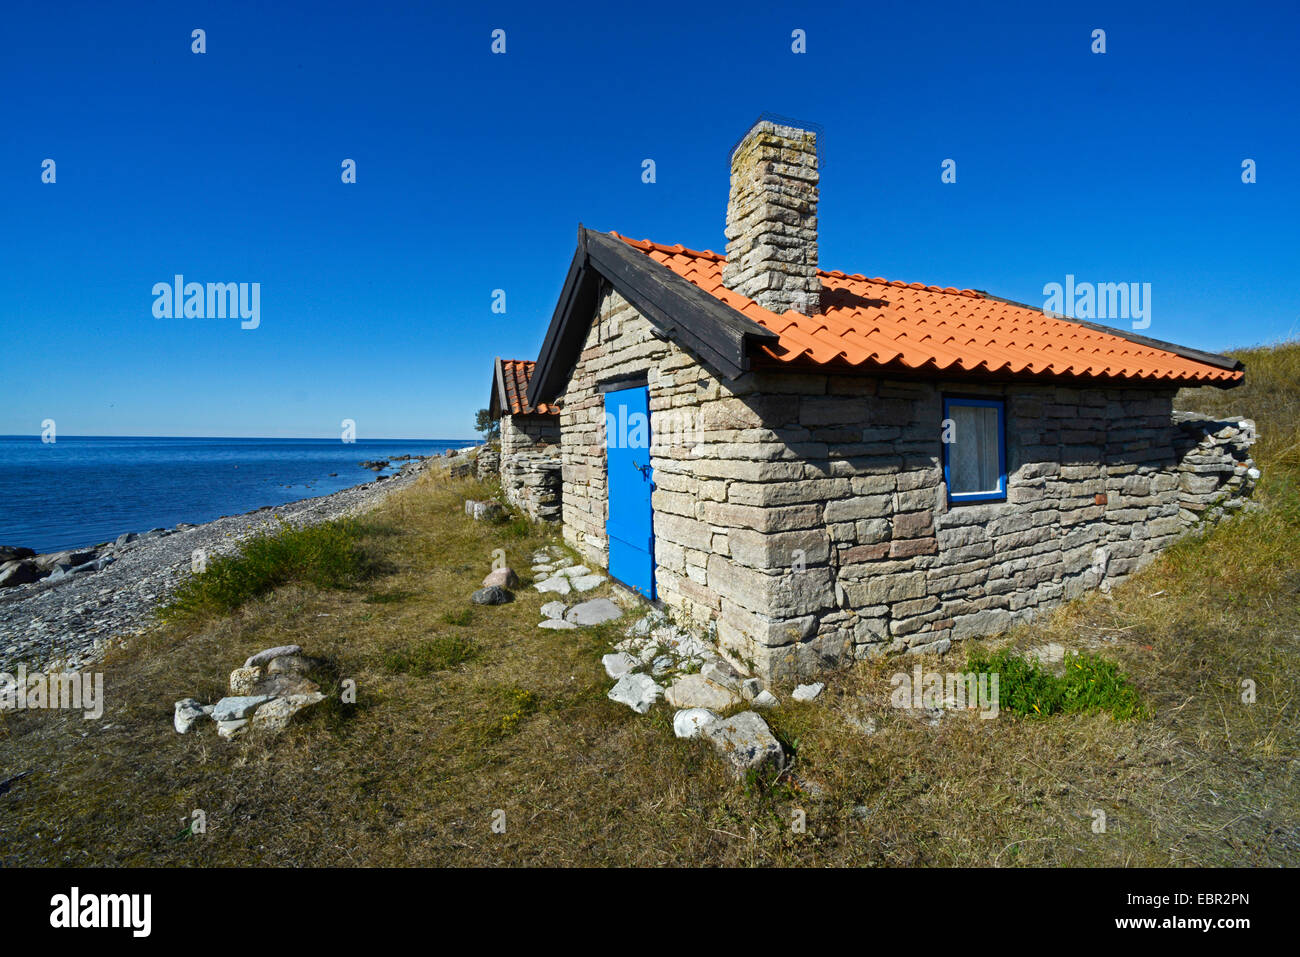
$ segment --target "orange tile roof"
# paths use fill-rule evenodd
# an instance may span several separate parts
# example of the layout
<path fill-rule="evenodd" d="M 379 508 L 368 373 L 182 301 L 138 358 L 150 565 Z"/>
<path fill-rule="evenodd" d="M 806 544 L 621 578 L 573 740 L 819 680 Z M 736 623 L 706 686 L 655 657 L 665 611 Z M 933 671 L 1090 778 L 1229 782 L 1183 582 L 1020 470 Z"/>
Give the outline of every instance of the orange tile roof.
<path fill-rule="evenodd" d="M 503 409 L 503 413 L 514 414 L 535 414 L 558 415 L 559 411 L 558 405 L 552 404 L 529 405 L 527 395 L 528 385 L 534 370 L 535 362 L 526 360 L 508 360 L 498 359 L 502 375 L 502 380 L 509 408 Z"/>
<path fill-rule="evenodd" d="M 761 352 L 782 363 L 921 369 L 950 373 L 989 373 L 1033 377 L 1168 380 L 1172 383 L 1237 383 L 1245 377 L 1243 371 L 1222 368 L 1001 299 L 970 289 L 962 290 L 819 270 L 822 285 L 822 312 L 810 317 L 793 311 L 777 314 L 722 285 L 724 257 L 715 253 L 634 240 L 613 233 L 617 237 L 779 336 L 777 347 L 761 346 Z"/>

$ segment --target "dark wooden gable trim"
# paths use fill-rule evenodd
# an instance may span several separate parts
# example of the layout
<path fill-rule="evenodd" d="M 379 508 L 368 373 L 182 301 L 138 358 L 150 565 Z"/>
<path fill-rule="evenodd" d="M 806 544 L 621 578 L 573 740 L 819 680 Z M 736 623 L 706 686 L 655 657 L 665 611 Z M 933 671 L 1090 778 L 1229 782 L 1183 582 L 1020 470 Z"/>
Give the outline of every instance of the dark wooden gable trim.
<path fill-rule="evenodd" d="M 529 388 L 530 404 L 551 403 L 563 393 L 590 329 L 590 321 L 595 308 L 600 277 L 605 278 L 662 335 L 698 356 L 726 378 L 734 378 L 749 370 L 749 350 L 752 342 L 777 343 L 778 334 L 771 332 L 620 239 L 580 227 L 577 249 L 539 356 Z"/>
<path fill-rule="evenodd" d="M 493 386 L 488 407 L 490 416 L 493 420 L 499 419 L 509 408 L 508 400 L 504 385 L 504 372 L 501 357 L 495 357 L 493 365 Z"/>

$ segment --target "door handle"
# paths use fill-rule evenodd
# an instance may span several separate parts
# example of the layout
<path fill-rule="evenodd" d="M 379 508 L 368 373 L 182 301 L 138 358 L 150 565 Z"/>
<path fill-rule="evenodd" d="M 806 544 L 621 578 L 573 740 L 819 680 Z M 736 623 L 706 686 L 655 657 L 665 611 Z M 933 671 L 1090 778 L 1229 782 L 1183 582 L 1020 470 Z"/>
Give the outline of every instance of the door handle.
<path fill-rule="evenodd" d="M 640 472 L 643 479 L 645 479 L 650 468 L 649 464 L 642 465 L 633 460 L 632 459 L 632 464 L 635 469 Z"/>

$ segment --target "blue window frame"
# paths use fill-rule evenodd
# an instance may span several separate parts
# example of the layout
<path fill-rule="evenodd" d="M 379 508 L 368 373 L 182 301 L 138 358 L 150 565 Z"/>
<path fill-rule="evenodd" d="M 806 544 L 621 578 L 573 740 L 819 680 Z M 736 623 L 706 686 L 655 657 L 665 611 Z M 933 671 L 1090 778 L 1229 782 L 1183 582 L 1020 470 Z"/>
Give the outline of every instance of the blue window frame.
<path fill-rule="evenodd" d="M 942 439 L 945 482 L 950 503 L 1005 500 L 1007 491 L 1005 405 L 1002 400 L 955 397 L 945 397 L 943 401 L 944 426 Z"/>

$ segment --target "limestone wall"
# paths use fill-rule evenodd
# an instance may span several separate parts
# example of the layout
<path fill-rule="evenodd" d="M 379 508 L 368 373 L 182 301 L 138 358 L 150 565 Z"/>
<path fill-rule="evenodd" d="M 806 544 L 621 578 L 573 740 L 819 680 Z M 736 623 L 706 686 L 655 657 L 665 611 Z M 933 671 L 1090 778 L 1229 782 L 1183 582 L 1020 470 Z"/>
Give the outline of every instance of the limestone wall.
<path fill-rule="evenodd" d="M 650 394 L 658 596 L 682 616 L 715 628 L 721 650 L 747 669 L 770 679 L 809 673 L 887 651 L 944 650 L 955 639 L 996 632 L 1093 587 L 1107 587 L 1142 567 L 1200 516 L 1231 509 L 1253 486 L 1247 452 L 1254 433 L 1250 423 L 1220 423 L 1207 435 L 1204 424 L 1172 420 L 1172 389 L 1084 389 L 1037 385 L 936 382 L 860 376 L 755 372 L 733 382 L 720 381 L 680 348 L 651 336 L 648 323 L 608 288 L 566 394 L 562 413 L 564 537 L 594 563 L 606 565 L 603 401 L 598 383 L 645 371 Z M 1008 492 L 1006 502 L 948 504 L 942 476 L 942 397 L 946 392 L 1002 397 L 1006 403 Z"/>
<path fill-rule="evenodd" d="M 501 422 L 500 471 L 503 491 L 507 500 L 536 521 L 558 521 L 560 517 L 561 466 L 560 461 L 560 428 L 558 418 L 553 415 L 502 415 Z"/>

